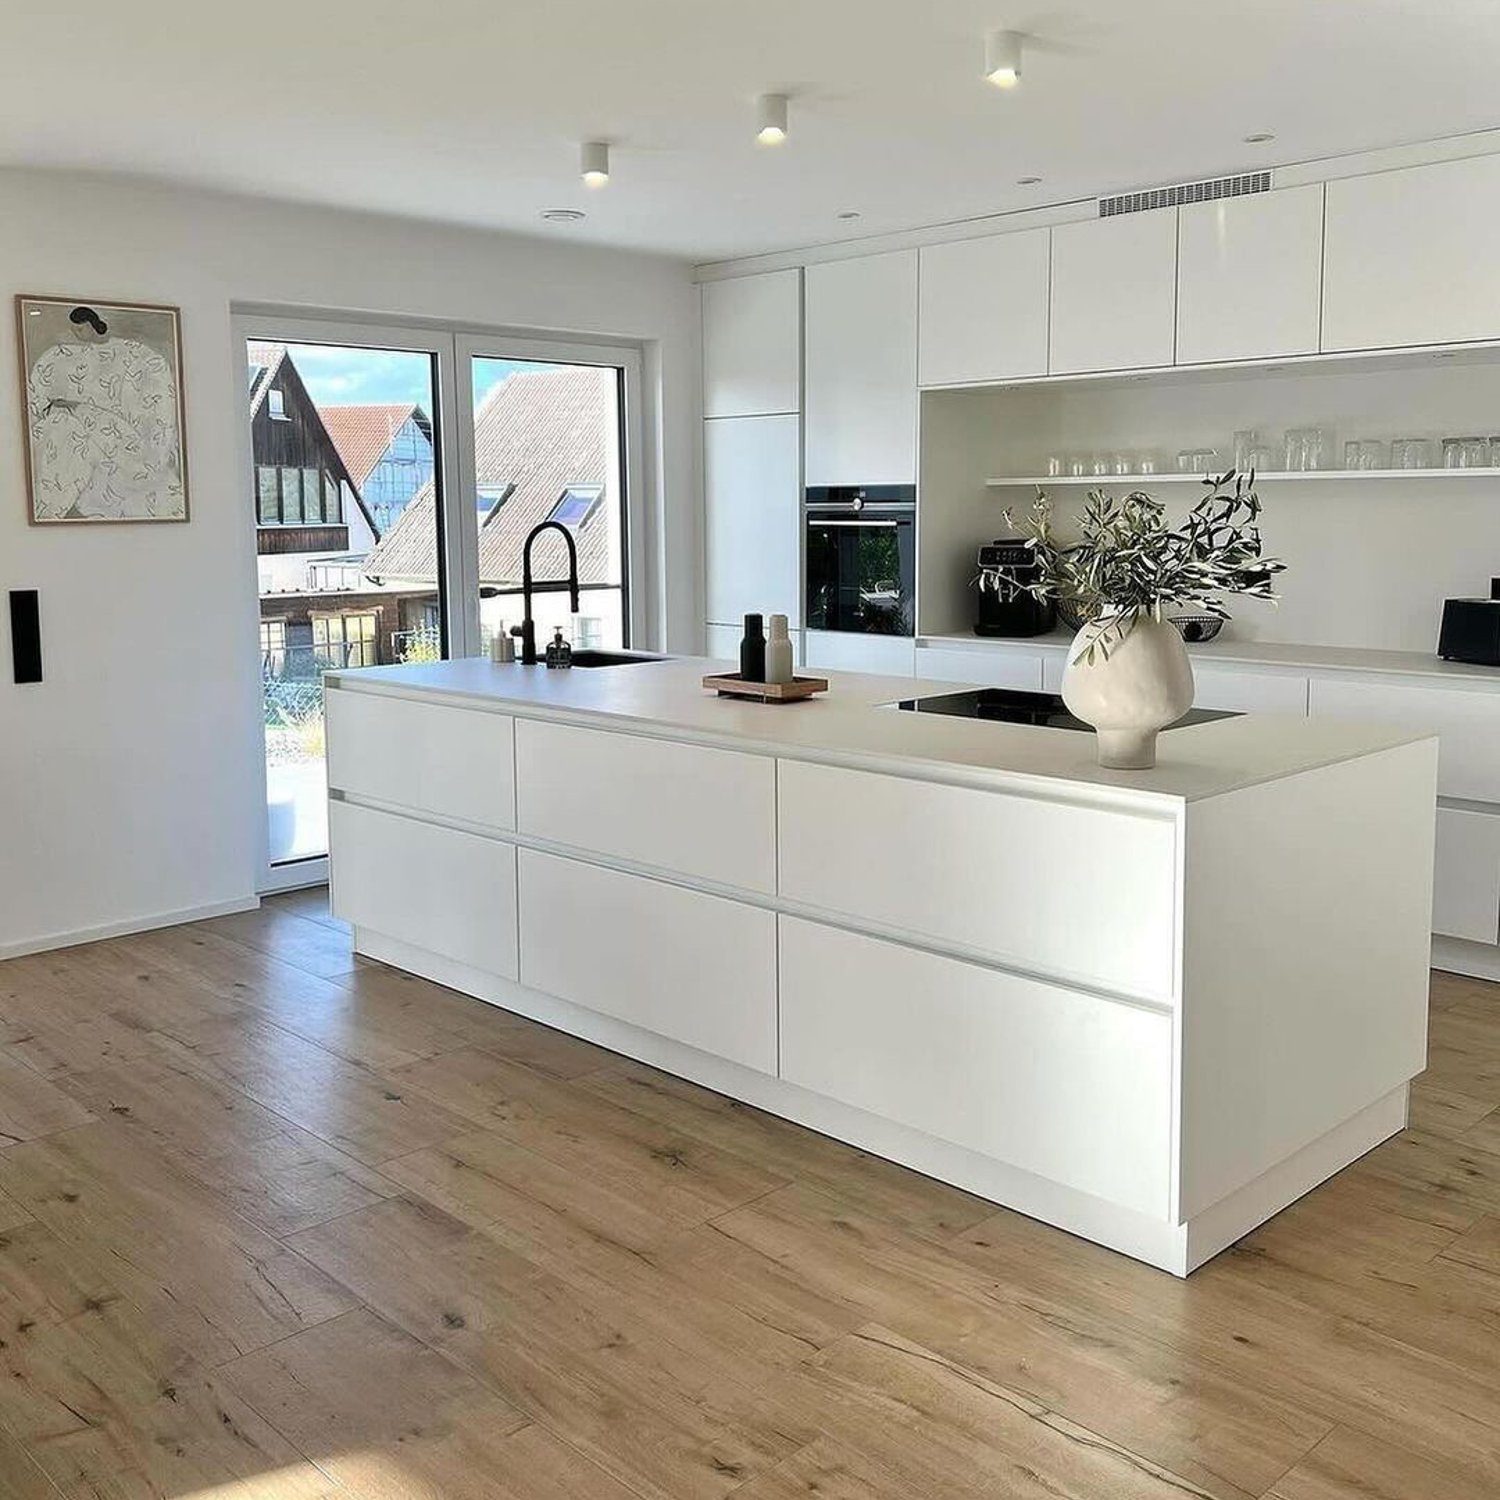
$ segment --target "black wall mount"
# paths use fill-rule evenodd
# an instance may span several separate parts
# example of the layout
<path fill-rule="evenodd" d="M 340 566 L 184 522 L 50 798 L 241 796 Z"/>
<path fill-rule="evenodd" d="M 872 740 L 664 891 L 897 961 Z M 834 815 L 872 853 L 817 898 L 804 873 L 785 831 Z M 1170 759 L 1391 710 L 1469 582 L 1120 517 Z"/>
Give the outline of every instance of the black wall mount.
<path fill-rule="evenodd" d="M 11 590 L 9 594 L 10 618 L 14 679 L 17 684 L 36 683 L 43 681 L 39 613 L 39 595 L 37 590 Z"/>

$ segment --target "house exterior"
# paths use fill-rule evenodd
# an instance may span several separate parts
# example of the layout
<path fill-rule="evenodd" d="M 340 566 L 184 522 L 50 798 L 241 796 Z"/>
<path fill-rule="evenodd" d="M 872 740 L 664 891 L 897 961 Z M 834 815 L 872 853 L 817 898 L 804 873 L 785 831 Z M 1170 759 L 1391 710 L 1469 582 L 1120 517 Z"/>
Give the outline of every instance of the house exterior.
<path fill-rule="evenodd" d="M 434 452 L 431 419 L 419 405 L 409 404 L 340 404 L 323 406 L 319 414 L 379 535 L 383 535 L 394 525 L 409 502 L 434 474 Z"/>

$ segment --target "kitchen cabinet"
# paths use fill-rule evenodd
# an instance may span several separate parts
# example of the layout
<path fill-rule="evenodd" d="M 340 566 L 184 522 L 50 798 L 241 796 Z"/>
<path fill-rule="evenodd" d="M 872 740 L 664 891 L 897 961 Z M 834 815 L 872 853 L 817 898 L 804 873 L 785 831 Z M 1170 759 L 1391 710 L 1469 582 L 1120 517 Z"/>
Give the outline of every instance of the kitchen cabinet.
<path fill-rule="evenodd" d="M 775 915 L 769 911 L 641 877 L 525 849 L 520 851 L 521 980 L 526 985 L 764 1073 L 775 1074 L 777 1025 Z"/>
<path fill-rule="evenodd" d="M 1324 185 L 1313 184 L 1267 193 L 1186 205 L 1179 210 L 1176 361 L 1182 365 L 1317 353 L 1319 347 Z"/>
<path fill-rule="evenodd" d="M 735 625 L 749 612 L 786 614 L 792 627 L 801 620 L 800 553 L 801 511 L 800 468 L 800 423 L 796 416 L 715 418 L 704 423 L 706 566 L 706 614 L 710 624 Z"/>
<path fill-rule="evenodd" d="M 1054 375 L 1172 365 L 1174 359 L 1175 327 L 1177 210 L 1161 209 L 1057 225 L 1051 231 L 1051 324 L 1049 370 Z"/>
<path fill-rule="evenodd" d="M 1044 653 L 1009 644 L 972 649 L 919 646 L 916 651 L 915 674 L 918 678 L 1040 692 L 1044 690 Z"/>
<path fill-rule="evenodd" d="M 703 332 L 703 394 L 705 418 L 797 413 L 801 405 L 801 272 L 793 269 L 705 283 L 701 288 Z"/>
<path fill-rule="evenodd" d="M 912 677 L 915 670 L 915 643 L 912 637 L 841 632 L 807 630 L 804 639 L 804 663 L 811 670 L 862 672 L 897 677 Z"/>
<path fill-rule="evenodd" d="M 1262 671 L 1233 665 L 1207 662 L 1195 657 L 1192 663 L 1195 686 L 1195 707 L 1243 713 L 1272 713 L 1306 716 L 1308 708 L 1308 679 L 1293 672 Z"/>
<path fill-rule="evenodd" d="M 1164 1218 L 1169 1210 L 1172 1109 L 1172 1016 L 1134 1007 L 790 917 L 781 918 L 781 1074 L 787 1081 L 1138 1212 Z"/>
<path fill-rule="evenodd" d="M 805 481 L 808 486 L 916 483 L 917 426 L 917 251 L 909 250 L 812 265 L 805 270 Z"/>
<path fill-rule="evenodd" d="M 984 382 L 1043 375 L 1047 373 L 1050 230 L 1040 229 L 924 246 L 919 253 L 919 382 L 922 386 Z"/>
<path fill-rule="evenodd" d="M 1490 155 L 1337 180 L 1328 183 L 1323 303 L 1323 350 L 1332 351 L 1500 339 L 1500 260 L 1494 249 L 1500 238 L 1500 155 Z"/>
<path fill-rule="evenodd" d="M 516 849 L 507 842 L 341 801 L 330 801 L 328 812 L 331 851 L 330 908 L 341 920 L 482 971 L 514 980 L 518 973 L 516 909 Z"/>
<path fill-rule="evenodd" d="M 775 764 L 768 757 L 641 736 L 599 731 L 527 718 L 516 727 L 517 822 L 520 831 L 548 842 L 739 888 L 764 892 L 775 891 Z"/>
<path fill-rule="evenodd" d="M 1500 809 L 1488 811 L 1438 807 L 1437 818 L 1433 916 L 1434 933 L 1492 945 L 1500 941 Z"/>

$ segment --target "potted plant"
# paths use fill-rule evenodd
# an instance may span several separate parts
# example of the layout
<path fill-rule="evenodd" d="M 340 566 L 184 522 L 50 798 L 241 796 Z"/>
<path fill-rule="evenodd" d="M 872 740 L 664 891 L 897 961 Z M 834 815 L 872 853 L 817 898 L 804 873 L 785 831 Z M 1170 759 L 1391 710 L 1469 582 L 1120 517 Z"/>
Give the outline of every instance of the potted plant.
<path fill-rule="evenodd" d="M 1191 708 L 1194 692 L 1191 666 L 1179 631 L 1164 616 L 1165 607 L 1186 605 L 1220 619 L 1230 618 L 1220 596 L 1232 594 L 1275 600 L 1272 579 L 1286 564 L 1263 553 L 1259 525 L 1261 509 L 1252 475 L 1229 474 L 1204 480 L 1208 490 L 1178 527 L 1168 527 L 1161 501 L 1139 490 L 1116 499 L 1096 490 L 1089 493 L 1075 541 L 1060 541 L 1053 530 L 1050 501 L 1041 490 L 1023 525 L 1031 555 L 1030 565 L 1016 570 L 1009 581 L 1083 622 L 1069 650 L 1061 691 L 1070 712 L 1096 729 L 1100 765 L 1124 770 L 1154 767 L 1157 733 Z"/>

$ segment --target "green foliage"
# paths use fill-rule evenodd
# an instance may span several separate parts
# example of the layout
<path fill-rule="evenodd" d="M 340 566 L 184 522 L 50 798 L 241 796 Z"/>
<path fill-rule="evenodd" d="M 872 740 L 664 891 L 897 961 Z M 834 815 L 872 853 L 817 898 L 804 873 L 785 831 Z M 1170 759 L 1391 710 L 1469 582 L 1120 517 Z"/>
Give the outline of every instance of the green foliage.
<path fill-rule="evenodd" d="M 1000 579 L 1045 601 L 1056 601 L 1087 622 L 1107 618 L 1109 623 L 1096 644 L 1107 656 L 1110 638 L 1121 641 L 1144 614 L 1160 621 L 1165 606 L 1191 604 L 1194 609 L 1225 619 L 1230 617 L 1220 595 L 1239 595 L 1275 601 L 1272 578 L 1286 568 L 1281 560 L 1264 555 L 1258 523 L 1262 508 L 1254 489 L 1254 476 L 1230 473 L 1203 481 L 1209 490 L 1176 529 L 1166 526 L 1164 503 L 1139 490 L 1116 499 L 1098 490 L 1089 492 L 1076 541 L 1060 541 L 1052 526 L 1052 505 L 1042 490 L 1022 524 L 1039 575 L 1034 579 L 1001 569 Z"/>

